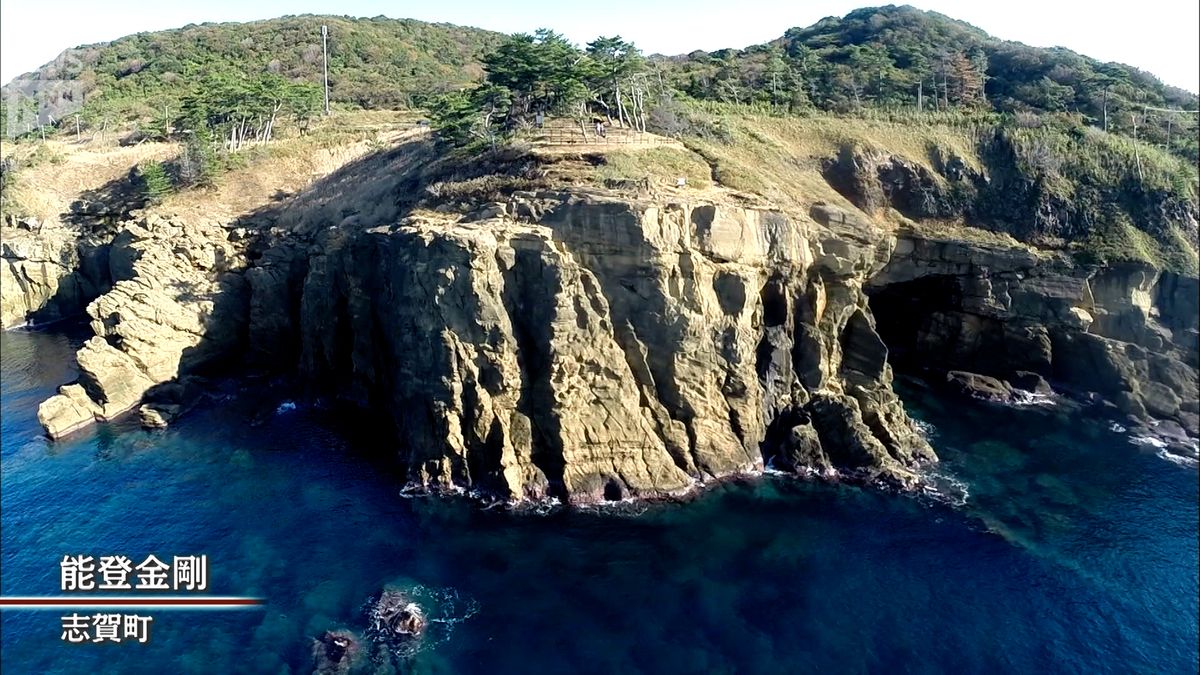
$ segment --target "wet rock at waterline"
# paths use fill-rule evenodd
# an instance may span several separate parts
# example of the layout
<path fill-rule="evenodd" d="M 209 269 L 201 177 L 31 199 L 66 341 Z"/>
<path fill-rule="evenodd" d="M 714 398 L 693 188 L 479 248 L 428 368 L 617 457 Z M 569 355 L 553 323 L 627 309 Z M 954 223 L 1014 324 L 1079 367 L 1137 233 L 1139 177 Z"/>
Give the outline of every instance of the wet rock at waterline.
<path fill-rule="evenodd" d="M 362 648 L 354 634 L 344 630 L 328 631 L 313 640 L 312 649 L 314 675 L 348 675 L 360 659 Z"/>
<path fill-rule="evenodd" d="M 427 628 L 427 621 L 424 609 L 410 598 L 406 593 L 396 590 L 385 590 L 378 599 L 370 603 L 367 613 L 368 625 L 366 636 L 375 641 L 390 645 L 403 645 L 419 639 Z"/>

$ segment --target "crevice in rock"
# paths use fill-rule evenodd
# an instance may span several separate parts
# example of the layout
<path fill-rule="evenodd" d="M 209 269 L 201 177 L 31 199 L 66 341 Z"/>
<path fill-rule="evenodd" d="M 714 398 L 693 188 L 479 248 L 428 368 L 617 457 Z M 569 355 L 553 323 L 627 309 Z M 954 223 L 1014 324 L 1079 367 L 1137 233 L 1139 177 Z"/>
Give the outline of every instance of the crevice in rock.
<path fill-rule="evenodd" d="M 530 460 L 547 478 L 550 495 L 566 501 L 568 497 L 564 481 L 565 462 L 558 419 L 550 412 L 554 404 L 552 384 L 550 380 L 549 323 L 553 314 L 553 289 L 546 289 L 545 266 L 541 251 L 516 248 L 513 266 L 504 271 L 503 301 L 511 323 L 516 344 L 516 357 L 522 380 L 521 392 L 517 404 L 517 410 L 529 419 L 532 427 Z"/>
<path fill-rule="evenodd" d="M 636 283 L 630 281 L 629 270 L 612 269 L 605 261 L 605 253 L 590 253 L 588 242 L 563 240 L 568 244 L 565 249 L 579 267 L 589 270 L 599 284 L 597 291 L 607 302 L 615 338 L 622 349 L 626 361 L 642 394 L 641 407 L 650 410 L 657 434 L 663 441 L 674 464 L 689 475 L 697 473 L 696 437 L 690 422 L 691 414 L 683 409 L 671 360 L 654 352 L 653 347 L 638 336 L 659 334 L 673 329 L 653 322 L 664 322 L 667 315 L 666 300 L 656 289 L 642 290 L 649 282 L 649 276 L 635 275 Z M 681 423 L 686 430 L 687 448 L 681 447 L 673 438 L 679 434 L 664 429 L 671 422 Z M 640 249 L 638 255 L 650 256 L 650 250 Z M 555 229 L 556 238 L 563 233 Z"/>

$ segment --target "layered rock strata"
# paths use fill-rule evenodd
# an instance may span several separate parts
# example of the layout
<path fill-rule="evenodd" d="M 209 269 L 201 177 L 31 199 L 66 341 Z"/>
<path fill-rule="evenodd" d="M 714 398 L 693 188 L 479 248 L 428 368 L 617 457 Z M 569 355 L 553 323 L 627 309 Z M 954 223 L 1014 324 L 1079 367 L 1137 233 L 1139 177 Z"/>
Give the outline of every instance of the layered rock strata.
<path fill-rule="evenodd" d="M 233 356 L 243 342 L 247 317 L 246 303 L 245 258 L 227 230 L 214 224 L 184 224 L 155 217 L 125 226 L 112 242 L 107 261 L 113 288 L 86 306 L 94 334 L 76 354 L 81 378 L 41 405 L 37 416 L 49 435 L 56 438 L 95 421 L 107 421 L 139 405 L 150 390 L 216 360 Z"/>
<path fill-rule="evenodd" d="M 902 235 L 889 263 L 871 279 L 868 290 L 884 336 L 900 364 L 922 368 L 961 369 L 1012 381 L 1032 373 L 1085 397 L 1101 398 L 1132 418 L 1168 420 L 1180 424 L 1194 440 L 1200 433 L 1198 368 L 1200 340 L 1200 281 L 1134 263 L 1101 268 L 1081 264 L 1064 255 L 1035 252 L 1027 247 L 972 243 L 964 240 L 923 236 L 913 232 Z"/>
<path fill-rule="evenodd" d="M 655 203 L 595 192 L 523 192 L 462 219 L 433 215 L 370 227 L 353 218 L 322 227 L 245 229 L 156 218 L 126 225 L 113 241 L 107 264 L 114 288 L 87 306 L 95 336 L 79 351 L 80 380 L 44 403 L 38 414 L 51 437 L 115 416 L 182 385 L 178 378 L 223 361 L 298 373 L 316 389 L 373 410 L 382 437 L 389 438 L 415 484 L 438 489 L 465 489 L 512 500 L 556 498 L 579 502 L 672 495 L 717 478 L 764 467 L 846 473 L 911 485 L 918 463 L 936 459 L 892 391 L 892 362 L 976 373 L 1042 392 L 1046 382 L 1106 401 L 1133 418 L 1163 420 L 1197 435 L 1196 280 L 1134 266 L 1096 268 L 1020 246 L 975 243 L 903 231 L 896 237 L 851 211 L 820 204 L 802 217 L 726 203 Z M 168 404 L 142 406 L 141 417 L 148 426 L 161 426 L 186 403 L 174 395 Z"/>
<path fill-rule="evenodd" d="M 0 325 L 7 328 L 28 323 L 45 323 L 78 314 L 88 302 L 106 289 L 107 273 L 106 248 L 81 236 L 77 230 L 54 223 L 43 224 L 32 220 L 22 220 L 15 224 L 4 223 L 0 229 Z"/>
<path fill-rule="evenodd" d="M 327 227 L 306 238 L 280 232 L 250 255 L 227 227 L 185 225 L 161 220 L 128 226 L 115 240 L 112 255 L 114 288 L 87 308 L 97 335 L 80 350 L 81 392 L 70 389 L 44 403 L 41 416 L 51 436 L 128 410 L 155 386 L 235 353 L 256 365 L 294 366 L 308 379 L 378 412 L 381 429 L 390 431 L 414 482 L 433 487 L 466 488 L 515 499 L 556 497 L 578 501 L 658 496 L 687 490 L 697 482 L 761 467 L 766 460 L 790 468 L 839 469 L 911 483 L 916 462 L 935 459 L 891 390 L 891 368 L 861 287 L 888 259 L 894 239 L 834 208 L 816 214 L 820 221 L 789 218 L 778 212 L 714 204 L 653 204 L 575 192 L 520 195 L 475 222 L 410 219 L 389 227 Z"/>

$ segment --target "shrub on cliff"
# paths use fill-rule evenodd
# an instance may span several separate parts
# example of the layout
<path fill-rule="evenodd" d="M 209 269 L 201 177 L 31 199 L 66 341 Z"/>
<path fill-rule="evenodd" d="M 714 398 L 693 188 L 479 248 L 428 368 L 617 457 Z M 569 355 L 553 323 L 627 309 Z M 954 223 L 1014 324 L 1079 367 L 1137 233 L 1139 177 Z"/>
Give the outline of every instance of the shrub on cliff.
<path fill-rule="evenodd" d="M 160 162 L 148 162 L 138 166 L 138 174 L 142 195 L 148 204 L 159 204 L 172 192 L 173 186 L 165 165 Z"/>

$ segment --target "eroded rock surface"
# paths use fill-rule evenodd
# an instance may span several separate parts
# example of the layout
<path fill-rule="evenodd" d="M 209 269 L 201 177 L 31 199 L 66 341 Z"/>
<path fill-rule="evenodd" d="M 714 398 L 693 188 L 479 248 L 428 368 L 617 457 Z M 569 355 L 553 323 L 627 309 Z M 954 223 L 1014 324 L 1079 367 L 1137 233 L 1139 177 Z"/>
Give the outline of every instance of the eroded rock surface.
<path fill-rule="evenodd" d="M 905 366 L 951 370 L 960 369 L 1013 383 L 1040 394 L 1046 392 L 1042 377 L 1077 395 L 1101 397 L 1132 418 L 1173 420 L 1194 439 L 1199 435 L 1198 366 L 1200 282 L 1196 279 L 1158 271 L 1146 265 L 1131 264 L 1102 268 L 1083 265 L 1063 255 L 1036 253 L 1027 247 L 986 244 L 909 234 L 902 236 L 887 266 L 871 280 L 872 305 L 895 359 Z"/>
<path fill-rule="evenodd" d="M 114 239 L 110 264 L 114 287 L 87 307 L 96 335 L 80 351 L 81 389 L 44 403 L 51 436 L 76 428 L 85 416 L 105 420 L 141 404 L 149 389 L 222 359 L 239 358 L 255 366 L 298 369 L 311 383 L 377 411 L 382 431 L 391 432 L 413 482 L 433 488 L 472 489 L 511 499 L 561 498 L 580 502 L 671 495 L 730 473 L 759 469 L 786 448 L 781 466 L 850 470 L 907 484 L 917 462 L 935 458 L 893 394 L 886 347 L 876 331 L 862 286 L 888 259 L 894 240 L 869 223 L 830 207 L 798 220 L 773 211 L 717 204 L 644 203 L 597 194 L 563 193 L 519 194 L 493 217 L 467 221 L 417 219 L 371 228 L 354 223 L 262 238 L 252 260 L 235 229 L 154 219 L 127 225 Z M 142 411 L 150 427 L 168 421 L 153 404 Z M 801 417 L 813 430 L 791 433 Z"/>
<path fill-rule="evenodd" d="M 50 322 L 76 314 L 92 299 L 102 292 L 107 281 L 105 249 L 81 240 L 80 231 L 54 223 L 43 224 L 30 220 L 22 220 L 14 224 L 6 222 L 0 227 L 0 264 L 0 324 L 5 329 L 22 324 Z"/>
<path fill-rule="evenodd" d="M 92 409 L 95 420 L 109 420 L 139 405 L 148 390 L 217 359 L 233 357 L 242 341 L 246 319 L 246 284 L 241 271 L 246 262 L 236 244 L 228 239 L 227 230 L 215 224 L 185 224 L 154 217 L 126 225 L 113 241 L 108 263 L 113 287 L 86 307 L 94 334 L 78 352 L 79 383 L 92 405 L 78 406 L 78 392 L 61 393 L 43 403 L 38 413 L 49 435 L 56 438 L 81 426 L 84 409 Z"/>
<path fill-rule="evenodd" d="M 313 675 L 344 675 L 351 672 L 356 665 L 362 660 L 362 648 L 354 634 L 345 630 L 327 631 L 317 638 L 313 639 L 312 647 Z"/>

